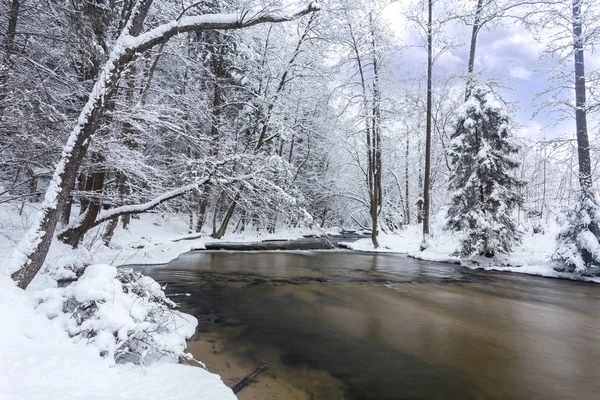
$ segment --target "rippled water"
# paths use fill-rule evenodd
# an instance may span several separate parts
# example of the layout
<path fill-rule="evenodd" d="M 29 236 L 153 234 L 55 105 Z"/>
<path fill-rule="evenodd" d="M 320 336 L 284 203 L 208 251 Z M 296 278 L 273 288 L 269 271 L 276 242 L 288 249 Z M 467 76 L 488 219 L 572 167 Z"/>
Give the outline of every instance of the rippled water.
<path fill-rule="evenodd" d="M 202 252 L 188 253 L 165 267 L 146 267 L 145 272 L 167 285 L 169 294 L 191 293 L 176 298 L 186 310 L 200 319 L 198 338 L 211 337 L 212 350 L 200 345 L 190 347 L 199 360 L 214 359 L 214 370 L 227 376 L 228 357 L 249 368 L 263 361 L 271 362 L 268 378 L 280 380 L 315 399 L 600 399 L 600 289 L 597 285 L 517 275 L 472 271 L 454 265 L 423 262 L 397 255 L 326 252 Z M 302 398 L 290 391 L 289 395 L 270 384 L 244 398 L 279 399 Z M 227 357 L 214 358 L 221 350 Z M 220 348 L 215 350 L 216 337 Z"/>

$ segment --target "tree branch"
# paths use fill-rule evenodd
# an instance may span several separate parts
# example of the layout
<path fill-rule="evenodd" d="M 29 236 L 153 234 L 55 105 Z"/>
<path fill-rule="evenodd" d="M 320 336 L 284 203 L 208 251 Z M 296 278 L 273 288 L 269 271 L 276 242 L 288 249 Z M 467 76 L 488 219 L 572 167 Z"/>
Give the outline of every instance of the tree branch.
<path fill-rule="evenodd" d="M 245 28 L 264 23 L 274 23 L 291 21 L 313 12 L 320 11 L 320 5 L 316 2 L 311 2 L 305 7 L 290 14 L 274 13 L 264 13 L 260 12 L 251 16 L 248 11 L 225 14 L 210 14 L 185 17 L 162 25 L 136 37 L 130 37 L 125 43 L 125 47 L 136 52 L 144 52 L 159 44 L 167 41 L 174 36 L 181 33 L 204 30 L 219 30 L 238 29 Z"/>

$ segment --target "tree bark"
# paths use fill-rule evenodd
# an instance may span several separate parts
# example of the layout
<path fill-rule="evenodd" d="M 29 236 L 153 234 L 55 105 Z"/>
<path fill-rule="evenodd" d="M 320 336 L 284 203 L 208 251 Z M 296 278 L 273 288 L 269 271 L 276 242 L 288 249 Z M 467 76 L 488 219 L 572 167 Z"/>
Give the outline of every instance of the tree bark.
<path fill-rule="evenodd" d="M 12 0 L 11 3 L 8 21 L 8 28 L 6 32 L 4 43 L 4 54 L 2 62 L 0 66 L 0 121 L 2 121 L 9 91 L 8 88 L 8 83 L 12 62 L 12 57 L 16 50 L 14 43 L 16 34 L 16 29 L 18 18 L 20 4 L 20 0 Z"/>
<path fill-rule="evenodd" d="M 583 31 L 581 17 L 581 6 L 582 0 L 573 0 L 573 40 L 575 71 L 575 85 L 576 107 L 575 113 L 576 121 L 576 132 L 578 148 L 579 174 L 579 181 L 582 189 L 590 189 L 592 184 L 590 152 L 587 128 L 586 80 L 585 75 Z"/>
<path fill-rule="evenodd" d="M 222 81 L 226 76 L 227 72 L 224 65 L 225 47 L 222 42 L 219 50 L 214 44 L 212 38 L 208 37 L 208 45 L 212 60 L 212 68 L 214 76 L 213 98 L 211 122 L 211 127 L 209 136 L 211 140 L 210 145 L 209 156 L 213 158 L 217 156 L 219 152 L 219 147 L 220 129 L 223 99 L 222 86 Z M 211 184 L 207 184 L 203 188 L 200 198 L 197 223 L 196 228 L 196 232 L 201 232 L 206 220 L 206 213 L 212 190 Z"/>
<path fill-rule="evenodd" d="M 70 245 L 74 248 L 77 248 L 85 233 L 91 229 L 101 209 L 102 203 L 101 198 L 104 187 L 105 173 L 104 168 L 96 170 L 88 179 L 92 182 L 91 188 L 92 194 L 88 204 L 85 216 L 80 225 L 76 228 L 67 230 L 67 231 L 59 236 L 59 239 L 65 243 Z M 92 160 L 93 164 L 103 165 L 105 160 L 104 156 L 99 153 L 92 153 Z"/>
<path fill-rule="evenodd" d="M 229 208 L 228 209 L 223 221 L 219 229 L 215 232 L 213 232 L 212 237 L 216 239 L 221 239 L 226 232 L 229 223 L 232 217 L 237 205 L 237 201 L 239 200 L 240 196 L 239 191 L 233 200 Z"/>
<path fill-rule="evenodd" d="M 407 132 L 406 146 L 405 157 L 405 223 L 410 226 L 411 220 L 410 211 L 411 207 L 409 197 L 410 193 L 409 186 L 409 162 L 408 164 L 409 157 L 410 145 L 409 132 Z"/>
<path fill-rule="evenodd" d="M 369 18 L 371 38 L 372 64 L 374 79 L 373 79 L 372 118 L 372 143 L 369 144 L 372 164 L 370 168 L 372 176 L 371 211 L 372 228 L 371 237 L 374 248 L 378 248 L 379 244 L 378 239 L 379 219 L 382 203 L 382 190 L 381 177 L 382 173 L 381 150 L 381 134 L 380 129 L 381 121 L 379 79 L 379 74 L 375 34 L 373 25 L 372 14 L 370 14 Z"/>
<path fill-rule="evenodd" d="M 430 189 L 431 167 L 431 140 L 432 118 L 432 81 L 433 59 L 433 50 L 432 46 L 433 38 L 432 20 L 433 6 L 433 0 L 428 0 L 428 14 L 427 37 L 427 51 L 428 55 L 427 64 L 427 102 L 425 156 L 425 169 L 423 197 L 423 240 L 421 244 L 421 251 L 426 248 L 428 239 L 430 232 Z"/>
<path fill-rule="evenodd" d="M 477 38 L 480 28 L 481 14 L 483 6 L 483 0 L 478 0 L 475 12 L 474 20 L 472 28 L 472 32 L 471 36 L 469 57 L 468 64 L 467 77 L 467 81 L 465 95 L 465 102 L 470 97 L 474 83 L 473 75 L 474 69 L 474 63 L 475 59 Z"/>

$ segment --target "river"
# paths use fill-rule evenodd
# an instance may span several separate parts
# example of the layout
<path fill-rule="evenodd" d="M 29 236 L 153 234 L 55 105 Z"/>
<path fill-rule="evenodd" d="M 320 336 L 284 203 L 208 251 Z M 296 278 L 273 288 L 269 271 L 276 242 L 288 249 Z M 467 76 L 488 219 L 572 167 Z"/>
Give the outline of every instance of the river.
<path fill-rule="evenodd" d="M 455 265 L 426 262 L 391 254 L 373 254 L 339 251 L 315 251 L 310 252 L 191 252 L 165 266 L 144 267 L 144 272 L 167 286 L 167 292 L 188 312 L 199 318 L 198 332 L 188 348 L 196 358 L 205 362 L 209 370 L 222 376 L 226 384 L 232 386 L 264 361 L 270 367 L 238 395 L 240 399 L 285 400 L 308 399 L 541 399 L 600 400 L 600 285 L 512 274 L 474 271 Z"/>

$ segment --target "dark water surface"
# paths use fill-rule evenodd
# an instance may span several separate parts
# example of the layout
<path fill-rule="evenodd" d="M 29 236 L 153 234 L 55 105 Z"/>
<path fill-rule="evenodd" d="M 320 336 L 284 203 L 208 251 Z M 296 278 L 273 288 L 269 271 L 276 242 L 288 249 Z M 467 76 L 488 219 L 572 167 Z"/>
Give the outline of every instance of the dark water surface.
<path fill-rule="evenodd" d="M 186 254 L 166 266 L 146 267 L 143 271 L 166 285 L 169 294 L 188 293 L 192 295 L 175 297 L 184 310 L 200 319 L 198 338 L 206 334 L 219 335 L 230 356 L 248 361 L 248 366 L 269 360 L 271 374 L 302 390 L 311 399 L 583 399 L 600 399 L 600 286 L 596 285 L 520 275 L 472 271 L 458 266 L 419 261 L 400 255 L 370 254 L 350 252 L 325 251 L 321 252 L 195 252 Z M 255 399 L 288 399 L 285 394 L 272 392 L 266 385 Z M 205 355 L 192 351 L 202 361 Z"/>

